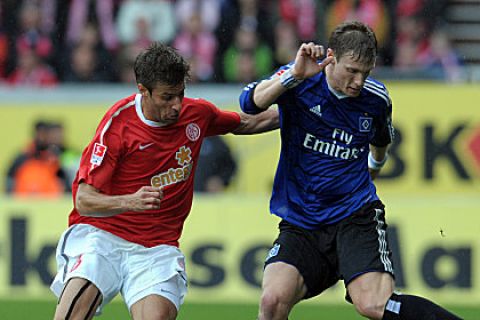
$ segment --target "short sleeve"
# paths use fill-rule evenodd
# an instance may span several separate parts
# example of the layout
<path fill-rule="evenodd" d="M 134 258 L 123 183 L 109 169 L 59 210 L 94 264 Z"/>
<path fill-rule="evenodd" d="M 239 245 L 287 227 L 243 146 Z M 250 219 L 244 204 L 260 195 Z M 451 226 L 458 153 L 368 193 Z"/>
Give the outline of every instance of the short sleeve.
<path fill-rule="evenodd" d="M 82 154 L 78 175 L 78 182 L 84 182 L 104 192 L 108 192 L 110 182 L 114 173 L 119 158 L 120 158 L 122 147 L 122 141 L 121 134 L 115 128 L 115 126 L 112 126 L 103 132 L 104 127 L 99 127 L 95 136 Z"/>
<path fill-rule="evenodd" d="M 204 115 L 210 119 L 206 132 L 206 136 L 223 135 L 231 132 L 235 130 L 240 124 L 241 119 L 239 114 L 235 112 L 222 110 L 218 108 L 214 105 L 208 101 L 202 100 L 202 104 L 206 107 L 206 111 L 208 114 Z"/>
<path fill-rule="evenodd" d="M 392 104 L 389 104 L 386 108 L 384 114 L 377 119 L 376 123 L 376 127 L 375 134 L 373 138 L 370 143 L 375 146 L 380 147 L 385 147 L 393 141 L 394 135 L 394 129 L 392 123 Z"/>

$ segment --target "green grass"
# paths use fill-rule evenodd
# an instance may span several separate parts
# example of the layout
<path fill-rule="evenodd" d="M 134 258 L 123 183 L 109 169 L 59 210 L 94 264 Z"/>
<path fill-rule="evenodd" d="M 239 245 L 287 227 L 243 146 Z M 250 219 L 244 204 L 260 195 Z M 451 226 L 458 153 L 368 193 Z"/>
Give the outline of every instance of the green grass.
<path fill-rule="evenodd" d="M 178 320 L 222 320 L 226 319 L 233 320 L 256 320 L 257 306 L 252 304 L 200 304 L 188 303 L 183 305 L 179 314 Z M 52 319 L 56 302 L 34 301 L 0 301 L 1 320 L 22 320 L 29 319 L 44 320 Z M 345 320 L 364 319 L 355 313 L 353 307 L 348 305 L 330 306 L 306 304 L 301 304 L 295 307 L 289 318 L 291 320 L 311 320 L 326 319 Z M 105 307 L 103 315 L 94 319 L 103 320 L 110 320 L 129 319 L 129 315 L 125 306 L 120 302 L 114 302 Z M 469 320 L 474 320 L 478 319 L 480 312 L 480 307 L 453 307 L 449 309 L 456 313 L 464 319 Z"/>

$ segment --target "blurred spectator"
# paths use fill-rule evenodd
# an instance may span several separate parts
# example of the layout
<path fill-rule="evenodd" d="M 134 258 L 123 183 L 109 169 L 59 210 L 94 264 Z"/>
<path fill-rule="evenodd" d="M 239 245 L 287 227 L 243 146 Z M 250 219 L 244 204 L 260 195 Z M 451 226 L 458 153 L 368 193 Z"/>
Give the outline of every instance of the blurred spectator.
<path fill-rule="evenodd" d="M 398 18 L 405 17 L 415 17 L 420 20 L 421 20 L 426 30 L 432 30 L 445 22 L 445 10 L 449 0 L 403 0 L 401 1 L 397 1 L 396 10 L 397 21 L 396 24 L 400 26 L 401 22 Z"/>
<path fill-rule="evenodd" d="M 105 81 L 106 79 L 100 75 L 97 71 L 97 66 L 98 62 L 96 58 L 96 53 L 93 48 L 85 44 L 78 44 L 71 50 L 69 65 L 67 69 L 63 78 L 64 82 L 94 82 Z"/>
<path fill-rule="evenodd" d="M 317 24 L 316 13 L 317 13 L 316 6 L 317 5 L 315 0 L 279 0 L 280 19 L 293 25 L 296 33 L 302 41 L 312 41 L 316 39 L 316 28 Z"/>
<path fill-rule="evenodd" d="M 125 83 L 136 85 L 136 80 L 134 72 L 134 65 L 135 59 L 139 52 L 139 48 L 134 45 L 128 45 L 123 47 L 117 55 L 115 60 L 117 71 L 117 75 L 120 82 Z"/>
<path fill-rule="evenodd" d="M 13 72 L 8 76 L 7 81 L 10 84 L 16 86 L 50 87 L 58 84 L 58 79 L 55 72 L 52 67 L 47 64 L 43 61 L 44 52 L 41 44 L 34 42 L 38 39 L 25 38 L 17 44 L 17 64 Z"/>
<path fill-rule="evenodd" d="M 94 23 L 93 24 L 98 25 L 101 41 L 101 45 L 109 51 L 113 52 L 118 49 L 118 42 L 117 35 L 115 30 L 114 21 L 115 10 L 114 5 L 114 0 L 71 0 L 68 14 L 67 35 L 66 43 L 68 47 L 73 47 L 81 41 L 82 35 L 88 24 Z M 91 14 L 91 10 L 95 10 L 95 14 Z"/>
<path fill-rule="evenodd" d="M 220 7 L 222 0 L 176 0 L 175 5 L 175 9 L 177 21 L 177 24 L 181 26 L 185 23 L 195 14 L 200 16 L 203 25 L 203 29 L 208 32 L 214 32 L 218 25 L 220 20 Z"/>
<path fill-rule="evenodd" d="M 69 82 L 106 82 L 113 81 L 115 76 L 113 71 L 114 67 L 111 62 L 113 57 L 110 52 L 104 48 L 101 42 L 98 30 L 93 23 L 88 23 L 84 28 L 76 44 L 72 46 L 68 46 L 65 50 L 67 56 L 65 64 L 62 68 L 64 71 L 63 80 Z"/>
<path fill-rule="evenodd" d="M 414 15 L 412 16 L 406 15 L 404 16 L 399 16 L 397 22 L 397 30 L 396 49 L 394 63 L 395 68 L 399 70 L 405 70 L 415 68 L 428 59 L 429 53 L 429 44 L 425 22 L 419 17 Z"/>
<path fill-rule="evenodd" d="M 410 72 L 412 76 L 420 75 L 424 78 L 443 80 L 451 82 L 456 82 L 462 79 L 461 61 L 459 57 L 453 49 L 447 35 L 443 30 L 439 29 L 433 32 L 430 36 L 426 37 L 427 33 L 425 29 L 425 25 L 421 23 L 417 17 L 401 17 L 405 22 L 401 29 L 401 36 L 398 40 L 395 58 L 394 68 L 403 72 Z"/>
<path fill-rule="evenodd" d="M 420 76 L 423 78 L 438 79 L 455 82 L 461 80 L 462 75 L 460 59 L 453 49 L 446 33 L 441 27 L 444 17 L 443 11 L 445 2 L 443 1 L 417 0 L 406 0 L 398 3 L 397 8 L 397 28 L 396 47 L 394 63 L 394 68 L 403 72 L 407 72 L 414 76 Z"/>
<path fill-rule="evenodd" d="M 390 47 L 391 36 L 390 27 L 391 27 L 389 10 L 385 1 L 379 0 L 337 0 L 331 2 L 330 6 L 325 16 L 326 17 L 326 31 L 329 35 L 333 29 L 341 22 L 355 20 L 360 21 L 370 26 L 374 31 L 377 38 L 379 50 L 379 56 L 377 60 L 377 64 L 384 64 L 385 48 Z"/>
<path fill-rule="evenodd" d="M 19 12 L 18 29 L 19 31 L 15 41 L 16 57 L 14 70 L 7 78 L 7 82 L 12 85 L 23 85 L 38 86 L 42 87 L 55 85 L 58 81 L 56 74 L 53 69 L 47 62 L 52 57 L 53 51 L 53 45 L 49 37 L 41 31 L 41 20 L 40 11 L 38 5 L 33 2 L 25 1 L 21 7 Z"/>
<path fill-rule="evenodd" d="M 201 147 L 199 160 L 198 161 L 194 183 L 194 192 L 203 192 L 214 193 L 223 191 L 230 183 L 236 171 L 237 166 L 235 161 L 228 146 L 220 136 L 213 136 L 205 139 Z"/>
<path fill-rule="evenodd" d="M 48 33 L 42 29 L 42 19 L 40 7 L 33 1 L 24 1 L 18 14 L 19 16 L 17 27 L 18 32 L 15 36 L 15 44 L 17 53 L 27 47 L 35 47 L 35 50 L 38 55 L 44 62 L 48 63 L 53 56 L 54 50 L 53 44 Z"/>
<path fill-rule="evenodd" d="M 259 40 L 257 35 L 252 28 L 241 26 L 236 32 L 235 37 L 235 41 L 224 54 L 224 76 L 227 81 L 247 83 L 264 76 L 271 72 L 273 65 L 272 51 L 268 46 Z"/>
<path fill-rule="evenodd" d="M 294 60 L 301 40 L 297 37 L 295 26 L 289 21 L 279 20 L 275 26 L 274 35 L 275 33 L 275 38 L 274 59 L 277 66 L 285 65 Z"/>
<path fill-rule="evenodd" d="M 430 37 L 431 58 L 426 63 L 426 68 L 432 70 L 432 72 L 437 73 L 436 77 L 452 82 L 458 82 L 463 78 L 461 65 L 461 61 L 458 55 L 453 49 L 446 33 L 442 30 L 436 30 Z"/>
<path fill-rule="evenodd" d="M 59 157 L 61 170 L 63 171 L 66 183 L 66 191 L 70 191 L 74 179 L 80 163 L 80 159 L 81 155 L 79 152 L 68 147 L 65 140 L 64 126 L 58 122 L 50 122 L 48 125 L 47 136 L 47 140 L 49 144 L 49 149 Z"/>
<path fill-rule="evenodd" d="M 173 39 L 175 35 L 175 13 L 173 5 L 170 1 L 164 0 L 124 0 L 119 8 L 116 24 L 116 29 L 120 40 L 122 44 L 126 45 L 139 42 L 139 46 L 144 47 L 149 43 L 153 41 L 159 41 L 165 43 L 170 43 Z"/>
<path fill-rule="evenodd" d="M 55 137 L 55 133 L 51 131 L 52 127 L 51 123 L 43 121 L 37 121 L 34 127 L 34 137 L 32 143 L 27 147 L 25 151 L 18 155 L 8 170 L 6 188 L 7 193 L 9 193 L 20 196 L 59 196 L 65 192 L 70 191 L 71 187 L 65 173 L 61 168 L 60 157 L 61 147 Z"/>
<path fill-rule="evenodd" d="M 192 13 L 192 15 L 183 23 L 179 33 L 174 42 L 173 46 L 178 49 L 180 54 L 185 57 L 190 64 L 191 68 L 191 80 L 194 82 L 211 80 L 213 73 L 214 61 L 217 45 L 216 39 L 213 34 L 205 29 L 202 19 L 202 16 L 196 13 Z"/>
<path fill-rule="evenodd" d="M 56 31 L 56 18 L 59 4 L 57 0 L 19 0 L 17 1 L 2 1 L 4 8 L 10 17 L 13 16 L 18 16 L 22 19 L 29 19 L 29 23 L 40 33 L 49 37 Z M 13 19 L 9 22 L 11 23 L 10 28 L 14 28 L 10 32 L 18 31 L 18 21 Z"/>
<path fill-rule="evenodd" d="M 221 17 L 220 23 L 215 33 L 218 41 L 217 58 L 215 62 L 215 75 L 219 78 L 215 79 L 219 81 L 231 80 L 223 78 L 225 66 L 223 65 L 226 50 L 231 48 L 236 38 L 237 31 L 241 28 L 248 28 L 254 33 L 261 43 L 273 49 L 273 35 L 272 31 L 273 27 L 271 11 L 271 5 L 270 1 L 264 0 L 260 1 L 256 0 L 223 0 L 221 7 Z"/>

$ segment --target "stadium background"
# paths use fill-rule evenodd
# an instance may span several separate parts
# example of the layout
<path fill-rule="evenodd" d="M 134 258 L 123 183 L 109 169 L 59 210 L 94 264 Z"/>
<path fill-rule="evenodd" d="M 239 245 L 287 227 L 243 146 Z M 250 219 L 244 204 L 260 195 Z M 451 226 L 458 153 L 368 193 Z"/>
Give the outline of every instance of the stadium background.
<path fill-rule="evenodd" d="M 437 302 L 450 306 L 467 319 L 480 319 L 480 196 L 480 123 L 478 75 L 474 57 L 467 50 L 459 55 L 465 58 L 461 79 L 435 78 L 412 69 L 406 72 L 387 65 L 379 67 L 378 75 L 388 86 L 394 105 L 394 124 L 398 132 L 391 158 L 377 184 L 379 192 L 387 207 L 388 220 L 392 231 L 391 241 L 396 250 L 397 281 L 401 290 L 430 297 Z M 187 257 L 187 268 L 190 280 L 190 291 L 179 319 L 237 319 L 255 318 L 263 260 L 276 232 L 277 219 L 268 213 L 269 194 L 279 151 L 278 135 L 274 132 L 254 137 L 225 137 L 240 166 L 234 180 L 225 193 L 212 195 L 196 194 L 191 215 L 186 224 L 181 246 Z M 0 195 L 0 319 L 50 319 L 56 303 L 47 286 L 55 271 L 54 249 L 59 236 L 66 226 L 67 215 L 72 206 L 70 197 L 50 199 L 34 198 L 18 198 Z M 0 170 L 4 175 L 14 156 L 30 141 L 32 124 L 38 119 L 50 119 L 64 123 L 68 146 L 79 151 L 88 143 L 103 112 L 118 99 L 135 92 L 135 85 L 122 83 L 70 84 L 61 83 L 48 88 L 0 84 L 1 145 Z M 360 319 L 343 299 L 344 289 L 338 284 L 322 296 L 300 304 L 292 315 L 291 319 Z M 207 82 L 189 84 L 187 96 L 205 98 L 226 109 L 238 110 L 236 103 L 242 84 Z M 118 298 L 99 319 L 126 319 L 127 312 Z M 4 190 L 5 182 L 1 179 L 0 189 Z"/>

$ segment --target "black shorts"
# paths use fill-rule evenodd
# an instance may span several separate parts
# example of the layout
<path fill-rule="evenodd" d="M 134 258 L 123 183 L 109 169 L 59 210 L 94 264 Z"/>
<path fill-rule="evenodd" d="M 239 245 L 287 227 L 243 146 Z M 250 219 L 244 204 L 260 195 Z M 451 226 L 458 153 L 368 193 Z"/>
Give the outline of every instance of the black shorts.
<path fill-rule="evenodd" d="M 391 253 L 387 241 L 384 205 L 379 201 L 375 201 L 366 205 L 350 216 L 335 224 L 323 226 L 316 230 L 307 230 L 293 225 L 283 220 L 279 225 L 280 233 L 266 259 L 265 266 L 275 262 L 283 262 L 295 266 L 303 277 L 307 290 L 305 299 L 318 295 L 325 290 L 333 285 L 339 280 L 344 279 L 345 286 L 356 277 L 367 272 L 387 272 L 394 275 Z"/>

